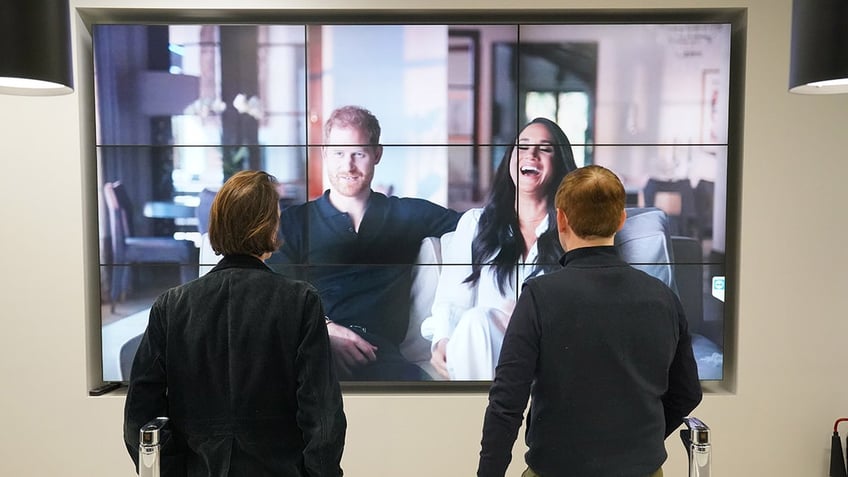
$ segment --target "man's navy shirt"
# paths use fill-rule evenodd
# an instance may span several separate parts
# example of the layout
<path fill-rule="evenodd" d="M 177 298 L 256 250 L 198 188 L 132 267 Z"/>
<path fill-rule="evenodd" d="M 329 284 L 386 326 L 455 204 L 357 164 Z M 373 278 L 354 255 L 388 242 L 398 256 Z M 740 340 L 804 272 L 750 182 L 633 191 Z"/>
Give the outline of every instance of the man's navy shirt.
<path fill-rule="evenodd" d="M 375 192 L 371 193 L 363 219 L 357 232 L 349 215 L 336 209 L 329 200 L 329 191 L 313 201 L 287 208 L 281 214 L 282 247 L 267 263 L 279 272 L 306 280 L 318 289 L 327 316 L 336 323 L 383 337 L 396 344 L 402 342 L 408 325 L 411 281 L 411 265 L 415 262 L 422 240 L 426 237 L 437 237 L 455 229 L 460 214 L 422 199 L 390 197 Z"/>

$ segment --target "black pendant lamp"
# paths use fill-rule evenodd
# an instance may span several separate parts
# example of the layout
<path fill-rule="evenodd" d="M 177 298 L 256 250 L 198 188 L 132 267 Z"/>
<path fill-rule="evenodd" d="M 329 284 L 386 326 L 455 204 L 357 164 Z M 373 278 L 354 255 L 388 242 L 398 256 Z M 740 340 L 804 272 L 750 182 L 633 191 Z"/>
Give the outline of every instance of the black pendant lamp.
<path fill-rule="evenodd" d="M 73 81 L 68 0 L 0 0 L 0 93 L 22 95 L 54 95 L 67 94 L 73 92 Z"/>
<path fill-rule="evenodd" d="M 794 93 L 819 94 L 848 93 L 848 0 L 793 0 L 789 91 Z"/>

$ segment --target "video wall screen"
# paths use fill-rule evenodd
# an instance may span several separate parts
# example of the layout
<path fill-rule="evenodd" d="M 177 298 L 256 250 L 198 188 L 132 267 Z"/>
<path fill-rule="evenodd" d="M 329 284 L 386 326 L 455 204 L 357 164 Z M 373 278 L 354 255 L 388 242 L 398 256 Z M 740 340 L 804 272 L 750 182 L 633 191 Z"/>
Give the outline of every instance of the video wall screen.
<path fill-rule="evenodd" d="M 453 23 L 446 16 L 441 23 L 163 24 L 96 24 L 93 29 L 100 254 L 103 381 L 129 381 L 129 368 L 154 299 L 165 290 L 208 273 L 218 259 L 208 248 L 208 208 L 222 182 L 241 169 L 263 169 L 279 179 L 282 248 L 266 263 L 276 271 L 315 284 L 329 319 L 381 349 L 380 366 L 340 366 L 343 381 L 393 383 L 471 383 L 491 380 L 504 330 L 524 279 L 556 270 L 560 250 L 550 212 L 549 189 L 571 168 L 597 163 L 617 172 L 627 189 L 628 220 L 616 243 L 624 259 L 669 284 L 678 294 L 686 310 L 701 380 L 724 380 L 727 258 L 735 238 L 728 234 L 728 188 L 735 184 L 728 129 L 731 95 L 732 22 L 484 23 Z M 380 123 L 379 142 L 338 127 L 326 132 L 323 127 L 335 110 L 345 107 L 359 115 L 366 110 Z M 347 215 L 339 198 L 356 186 L 370 189 L 364 218 Z"/>

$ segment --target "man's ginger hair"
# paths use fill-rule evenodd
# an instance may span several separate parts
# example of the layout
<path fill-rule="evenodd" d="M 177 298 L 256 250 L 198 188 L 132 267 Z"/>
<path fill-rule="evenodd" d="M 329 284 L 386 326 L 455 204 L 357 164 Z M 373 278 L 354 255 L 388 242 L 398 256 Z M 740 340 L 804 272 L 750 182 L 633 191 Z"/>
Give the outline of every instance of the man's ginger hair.
<path fill-rule="evenodd" d="M 599 165 L 589 165 L 575 170 L 566 175 L 558 188 L 555 200 L 556 208 L 564 212 L 570 227 L 578 237 L 585 239 L 607 237 L 611 237 L 617 232 L 621 222 L 621 215 L 625 205 L 625 189 L 618 177 L 611 171 Z"/>

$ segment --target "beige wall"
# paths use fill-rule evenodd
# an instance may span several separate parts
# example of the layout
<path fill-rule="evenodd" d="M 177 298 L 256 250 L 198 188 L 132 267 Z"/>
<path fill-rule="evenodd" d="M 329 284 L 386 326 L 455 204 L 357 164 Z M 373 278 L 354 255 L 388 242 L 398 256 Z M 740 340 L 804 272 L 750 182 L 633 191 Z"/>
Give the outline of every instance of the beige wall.
<path fill-rule="evenodd" d="M 738 326 L 737 387 L 734 393 L 710 393 L 695 413 L 712 425 L 714 440 L 714 476 L 825 476 L 833 419 L 848 414 L 848 376 L 845 371 L 848 324 L 848 253 L 841 242 L 846 234 L 845 180 L 848 175 L 848 95 L 820 97 L 787 94 L 791 0 L 680 1 L 644 0 L 645 7 L 678 8 L 711 6 L 748 8 L 748 29 Z M 5 427 L 0 433 L 0 476 L 131 476 L 131 466 L 121 443 L 122 396 L 88 398 L 87 353 L 96 352 L 96 337 L 85 332 L 97 299 L 91 271 L 86 267 L 97 247 L 91 241 L 94 218 L 83 210 L 92 191 L 90 146 L 89 114 L 80 105 L 88 104 L 90 91 L 80 87 L 72 96 L 45 98 L 0 96 L 0 149 L 4 183 L 0 190 L 4 279 L 0 291 L 3 331 L 0 335 L 0 404 Z M 423 395 L 350 394 L 344 398 L 350 423 L 344 465 L 349 475 L 406 476 L 473 475 L 486 396 L 479 394 Z M 71 8 L 192 7 L 227 7 L 236 4 L 230 1 L 174 0 L 71 0 Z M 510 7 L 513 0 L 388 0 L 357 1 L 362 7 Z M 529 0 L 537 8 L 629 8 L 634 2 L 606 0 Z M 685 461 L 679 441 L 669 440 L 668 476 L 685 476 Z M 244 8 L 310 7 L 314 2 L 244 0 L 238 4 Z M 77 54 L 77 79 L 87 79 L 86 65 Z M 349 0 L 320 2 L 324 7 L 350 8 Z M 518 475 L 520 465 L 513 465 L 509 475 Z"/>

